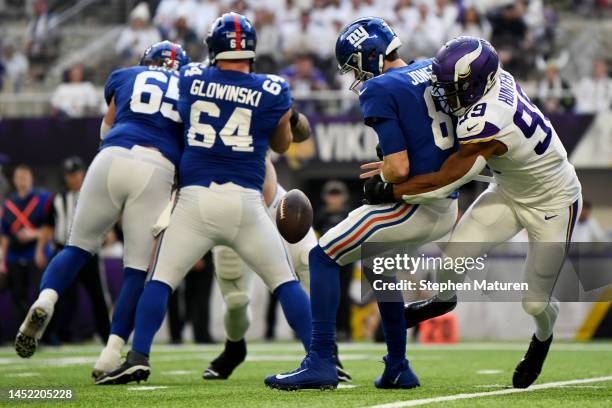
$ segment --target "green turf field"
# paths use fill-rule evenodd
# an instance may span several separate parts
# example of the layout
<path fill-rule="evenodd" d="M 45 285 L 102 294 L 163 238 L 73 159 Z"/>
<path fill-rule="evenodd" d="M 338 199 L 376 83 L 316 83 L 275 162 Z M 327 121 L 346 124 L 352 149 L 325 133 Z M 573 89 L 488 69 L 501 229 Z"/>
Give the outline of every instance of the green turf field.
<path fill-rule="evenodd" d="M 230 380 L 219 382 L 204 382 L 200 374 L 210 359 L 215 357 L 221 346 L 155 346 L 151 362 L 153 370 L 148 382 L 123 386 L 95 386 L 89 376 L 99 346 L 76 346 L 42 350 L 29 360 L 22 360 L 9 348 L 0 348 L 0 389 L 15 388 L 71 388 L 76 395 L 71 402 L 25 403 L 21 401 L 0 400 L 0 406 L 87 406 L 202 407 L 323 407 L 328 408 L 372 406 L 393 403 L 388 407 L 413 405 L 464 407 L 612 407 L 612 343 L 571 343 L 555 342 L 553 346 L 543 373 L 537 382 L 537 389 L 525 392 L 517 392 L 509 387 L 513 368 L 524 353 L 525 343 L 465 343 L 455 346 L 410 346 L 408 353 L 411 363 L 423 386 L 414 390 L 377 391 L 371 383 L 384 367 L 380 360 L 384 352 L 383 346 L 366 343 L 341 344 L 341 356 L 354 378 L 354 383 L 334 391 L 310 391 L 286 392 L 267 389 L 263 384 L 264 376 L 295 368 L 302 356 L 298 344 L 284 343 L 250 344 L 249 359 L 234 374 Z"/>

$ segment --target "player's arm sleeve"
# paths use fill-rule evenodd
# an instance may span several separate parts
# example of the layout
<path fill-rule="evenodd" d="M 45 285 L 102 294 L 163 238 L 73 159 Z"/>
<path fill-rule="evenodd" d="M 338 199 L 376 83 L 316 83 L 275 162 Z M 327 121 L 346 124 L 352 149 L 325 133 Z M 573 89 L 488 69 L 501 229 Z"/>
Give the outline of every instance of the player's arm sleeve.
<path fill-rule="evenodd" d="M 399 123 L 398 118 L 396 103 L 391 94 L 383 89 L 378 83 L 366 83 L 361 91 L 359 99 L 362 112 L 365 124 L 371 127 L 376 131 L 382 151 L 386 155 L 398 152 L 406 149 L 405 143 Z"/>
<path fill-rule="evenodd" d="M 118 81 L 119 71 L 115 71 L 110 74 L 110 75 L 105 85 L 104 92 L 104 97 L 107 104 L 108 105 L 110 105 L 112 99 L 115 94 L 118 83 Z"/>

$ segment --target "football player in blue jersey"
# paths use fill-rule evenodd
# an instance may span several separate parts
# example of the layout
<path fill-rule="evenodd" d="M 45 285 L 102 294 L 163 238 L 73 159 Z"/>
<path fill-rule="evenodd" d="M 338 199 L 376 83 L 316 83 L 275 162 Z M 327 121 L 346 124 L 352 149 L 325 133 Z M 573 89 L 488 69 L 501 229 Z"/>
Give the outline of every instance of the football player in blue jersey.
<path fill-rule="evenodd" d="M 382 179 L 389 183 L 401 182 L 414 175 L 436 171 L 455 149 L 455 142 L 453 121 L 432 99 L 430 82 L 431 60 L 406 64 L 399 56 L 400 40 L 391 27 L 381 18 L 368 17 L 356 20 L 343 29 L 336 43 L 336 59 L 342 73 L 353 73 L 356 77 L 350 89 L 358 93 L 365 124 L 373 128 L 378 135 L 381 161 L 361 166 L 368 171 L 361 176 L 372 178 L 365 183 L 370 184 Z M 320 238 L 319 243 L 309 254 L 313 332 L 311 346 L 306 357 L 296 371 L 267 377 L 264 382 L 270 387 L 285 390 L 309 388 L 335 388 L 338 382 L 333 357 L 335 334 L 335 322 L 339 299 L 339 266 L 359 260 L 361 252 L 361 244 L 368 242 L 406 242 L 418 244 L 434 241 L 448 233 L 455 222 L 457 210 L 456 193 L 422 206 L 400 203 L 379 205 L 373 200 L 350 213 L 347 218 Z M 376 388 L 412 388 L 420 385 L 406 358 L 406 326 L 402 296 L 394 302 L 378 302 L 388 353 L 384 358 L 385 368 L 383 373 L 375 382 Z"/>
<path fill-rule="evenodd" d="M 150 373 L 149 356 L 152 341 L 164 318 L 168 298 L 194 264 L 215 245 L 225 245 L 233 249 L 264 281 L 281 303 L 287 320 L 308 350 L 312 330 L 309 298 L 298 282 L 281 237 L 266 209 L 262 194 L 265 172 L 265 160 L 268 148 L 281 154 L 287 150 L 297 129 L 306 118 L 292 109 L 289 85 L 279 76 L 251 73 L 252 63 L 255 57 L 256 39 L 255 29 L 247 18 L 235 13 L 226 13 L 213 23 L 206 40 L 209 49 L 210 65 L 192 64 L 181 70 L 179 88 L 179 112 L 185 124 L 185 149 L 180 162 L 180 188 L 177 202 L 150 269 L 151 275 L 137 306 L 133 344 L 125 362 L 120 368 L 98 379 L 97 384 L 119 384 L 147 379 Z"/>
<path fill-rule="evenodd" d="M 120 350 L 131 334 L 136 305 L 143 288 L 153 244 L 152 226 L 169 201 L 183 144 L 182 139 L 183 125 L 177 109 L 179 69 L 190 60 L 180 45 L 165 41 L 151 46 L 144 53 L 139 65 L 114 71 L 110 76 L 105 87 L 105 98 L 109 107 L 101 126 L 101 147 L 89 169 L 79 196 L 68 244 L 49 264 L 42 278 L 39 295 L 21 326 L 15 342 L 16 351 L 21 357 L 28 358 L 34 354 L 37 344 L 51 318 L 58 298 L 73 281 L 81 268 L 99 248 L 107 232 L 121 217 L 125 241 L 124 256 L 124 278 L 121 292 L 115 306 L 108 343 L 94 369 L 94 376 L 116 368 L 120 361 Z"/>

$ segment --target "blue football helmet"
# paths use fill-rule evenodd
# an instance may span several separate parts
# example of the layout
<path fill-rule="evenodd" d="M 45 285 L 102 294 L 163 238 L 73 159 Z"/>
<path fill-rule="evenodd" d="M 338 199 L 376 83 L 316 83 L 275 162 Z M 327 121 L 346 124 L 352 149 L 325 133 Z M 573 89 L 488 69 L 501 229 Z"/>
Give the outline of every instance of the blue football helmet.
<path fill-rule="evenodd" d="M 234 12 L 224 14 L 213 22 L 205 41 L 208 48 L 209 58 L 212 65 L 218 60 L 254 59 L 257 39 L 255 29 L 249 20 L 244 16 Z"/>
<path fill-rule="evenodd" d="M 349 88 L 358 94 L 358 87 L 364 82 L 382 73 L 385 57 L 401 46 L 401 41 L 395 32 L 382 18 L 374 17 L 364 17 L 356 20 L 345 27 L 341 32 L 336 42 L 335 53 L 340 73 L 344 74 L 353 71 L 355 75 L 355 79 Z"/>
<path fill-rule="evenodd" d="M 189 57 L 181 45 L 171 42 L 166 40 L 152 45 L 146 49 L 141 58 L 139 65 L 152 65 L 165 67 L 166 69 L 178 70 L 183 66 L 191 62 Z"/>

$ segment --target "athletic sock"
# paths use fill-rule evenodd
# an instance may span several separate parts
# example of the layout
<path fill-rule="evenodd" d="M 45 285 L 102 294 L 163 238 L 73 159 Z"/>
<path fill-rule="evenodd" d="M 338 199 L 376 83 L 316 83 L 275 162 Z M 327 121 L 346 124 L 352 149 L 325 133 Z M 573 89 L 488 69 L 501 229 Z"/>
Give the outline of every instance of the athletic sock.
<path fill-rule="evenodd" d="M 538 340 L 543 341 L 548 340 L 553 333 L 554 327 L 559 311 L 559 303 L 555 300 L 551 300 L 543 311 L 539 314 L 533 317 L 536 324 L 536 328 L 535 335 Z"/>
<path fill-rule="evenodd" d="M 274 296 L 276 296 L 280 303 L 287 321 L 303 344 L 305 349 L 309 350 L 311 344 L 312 326 L 311 306 L 308 296 L 298 281 L 290 281 L 282 284 L 274 290 Z"/>
<path fill-rule="evenodd" d="M 311 350 L 315 352 L 322 358 L 333 358 L 334 354 L 336 319 L 340 295 L 340 266 L 324 252 L 322 248 L 318 245 L 309 252 L 310 284 L 312 319 L 312 339 Z"/>
<path fill-rule="evenodd" d="M 113 312 L 111 327 L 111 334 L 121 337 L 126 343 L 134 327 L 134 317 L 139 299 L 143 291 L 146 275 L 146 271 L 126 267 L 124 270 L 122 287 Z"/>
<path fill-rule="evenodd" d="M 92 256 L 89 252 L 74 246 L 66 246 L 53 258 L 47 267 L 42 277 L 40 288 L 41 292 L 46 289 L 53 289 L 60 296 L 73 282 L 81 269 Z"/>
<path fill-rule="evenodd" d="M 389 361 L 391 365 L 399 363 L 405 359 L 407 340 L 406 341 L 407 332 L 406 323 L 404 315 L 404 302 L 379 302 L 378 305 L 381 317 L 381 322 L 387 346 Z"/>
<path fill-rule="evenodd" d="M 224 325 L 227 339 L 232 342 L 237 342 L 243 339 L 250 325 L 250 313 L 247 302 L 243 306 L 228 308 L 225 313 L 224 318 Z"/>
<path fill-rule="evenodd" d="M 132 350 L 147 356 L 149 355 L 154 336 L 161 326 L 165 316 L 169 297 L 172 291 L 170 286 L 160 281 L 152 280 L 146 284 L 137 306 L 135 320 L 135 328 L 133 340 Z"/>

